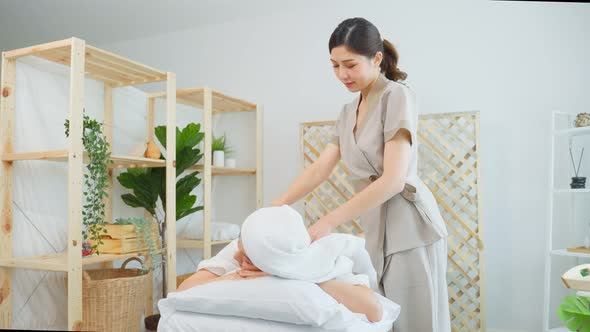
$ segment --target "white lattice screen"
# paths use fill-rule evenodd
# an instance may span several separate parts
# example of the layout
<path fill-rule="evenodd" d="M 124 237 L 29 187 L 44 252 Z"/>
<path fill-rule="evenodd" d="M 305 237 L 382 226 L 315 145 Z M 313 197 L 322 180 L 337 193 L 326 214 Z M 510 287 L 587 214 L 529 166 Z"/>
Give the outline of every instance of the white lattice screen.
<path fill-rule="evenodd" d="M 435 196 L 449 232 L 448 247 L 448 269 L 447 274 L 452 326 L 452 331 L 485 331 L 483 276 L 482 266 L 481 215 L 479 200 L 479 171 L 478 167 L 479 123 L 479 112 L 474 112 L 427 115 L 421 115 L 419 121 L 418 138 L 419 138 L 418 156 L 419 175 Z M 354 194 L 353 186 L 347 180 L 348 170 L 341 162 L 328 179 L 305 198 L 305 220 L 312 222 L 346 201 Z M 305 168 L 312 163 L 330 140 L 332 121 L 302 123 L 301 132 L 304 162 Z M 339 231 L 362 235 L 362 229 L 356 220 L 341 227 Z"/>

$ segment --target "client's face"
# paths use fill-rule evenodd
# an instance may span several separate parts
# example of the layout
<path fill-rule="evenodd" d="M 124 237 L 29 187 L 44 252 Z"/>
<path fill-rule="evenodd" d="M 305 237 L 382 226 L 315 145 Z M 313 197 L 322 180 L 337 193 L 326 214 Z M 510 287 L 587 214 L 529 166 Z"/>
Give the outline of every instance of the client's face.
<path fill-rule="evenodd" d="M 233 256 L 243 269 L 252 269 L 252 267 L 256 268 L 255 267 L 250 260 L 246 254 L 244 249 L 243 246 L 241 238 L 238 241 L 238 252 Z"/>

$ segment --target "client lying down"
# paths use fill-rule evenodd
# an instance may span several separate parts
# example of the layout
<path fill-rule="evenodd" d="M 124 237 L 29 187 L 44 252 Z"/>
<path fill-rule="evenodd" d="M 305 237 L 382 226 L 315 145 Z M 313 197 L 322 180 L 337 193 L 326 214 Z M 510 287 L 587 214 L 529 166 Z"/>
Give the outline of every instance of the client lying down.
<path fill-rule="evenodd" d="M 299 213 L 285 205 L 281 207 L 263 208 L 255 212 L 244 221 L 240 239 L 232 242 L 211 259 L 202 261 L 199 265 L 196 273 L 187 279 L 178 288 L 178 292 L 197 286 L 216 281 L 250 279 L 274 275 L 279 277 L 314 282 L 323 290 L 352 312 L 366 315 L 367 319 L 372 322 L 380 321 L 383 313 L 382 306 L 370 286 L 375 286 L 375 273 L 367 253 L 364 248 L 364 240 L 355 236 L 343 234 L 333 234 L 322 238 L 312 243 Z"/>

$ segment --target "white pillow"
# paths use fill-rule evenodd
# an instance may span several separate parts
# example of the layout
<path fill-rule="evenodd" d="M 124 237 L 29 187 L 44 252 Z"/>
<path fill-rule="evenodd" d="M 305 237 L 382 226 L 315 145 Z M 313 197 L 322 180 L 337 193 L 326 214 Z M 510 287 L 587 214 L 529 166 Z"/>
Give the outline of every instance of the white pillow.
<path fill-rule="evenodd" d="M 158 305 L 163 318 L 175 310 L 208 314 L 236 316 L 315 326 L 328 330 L 353 332 L 362 331 L 389 331 L 400 313 L 400 306 L 377 294 L 384 310 L 383 318 L 380 322 L 372 323 L 368 321 L 365 315 L 352 312 L 325 292 L 317 285 L 311 282 L 285 279 L 272 276 L 246 280 L 233 280 L 212 282 L 180 292 L 169 293 L 168 298 L 160 300 Z"/>

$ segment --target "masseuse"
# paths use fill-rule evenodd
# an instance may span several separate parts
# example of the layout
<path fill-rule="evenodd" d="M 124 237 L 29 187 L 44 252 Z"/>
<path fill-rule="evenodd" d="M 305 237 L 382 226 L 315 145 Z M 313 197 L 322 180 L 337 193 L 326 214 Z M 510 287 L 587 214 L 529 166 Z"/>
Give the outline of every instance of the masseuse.
<path fill-rule="evenodd" d="M 446 278 L 447 246 L 447 231 L 433 195 L 417 175 L 417 109 L 415 92 L 402 82 L 408 75 L 398 69 L 398 53 L 392 44 L 381 37 L 377 28 L 365 19 L 353 18 L 341 22 L 331 36 L 329 42 L 330 60 L 337 78 L 349 91 L 358 94 L 355 99 L 344 106 L 334 126 L 334 137 L 315 162 L 305 170 L 272 205 L 277 206 L 294 203 L 308 194 L 326 179 L 341 159 L 350 172 L 349 178 L 353 183 L 356 193 L 350 200 L 315 222 L 308 230 L 313 240 L 328 235 L 338 226 L 359 216 L 366 236 L 366 247 L 377 272 L 380 292 L 389 299 L 401 305 L 401 313 L 394 326 L 394 332 L 450 332 L 450 320 Z"/>

